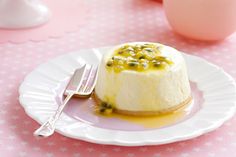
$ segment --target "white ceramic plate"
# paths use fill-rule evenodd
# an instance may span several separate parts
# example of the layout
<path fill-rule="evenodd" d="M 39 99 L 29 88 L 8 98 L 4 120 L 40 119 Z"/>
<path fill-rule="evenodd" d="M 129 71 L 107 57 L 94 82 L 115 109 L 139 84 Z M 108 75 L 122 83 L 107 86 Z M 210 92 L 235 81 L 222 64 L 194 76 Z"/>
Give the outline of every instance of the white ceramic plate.
<path fill-rule="evenodd" d="M 139 125 L 113 118 L 100 117 L 94 114 L 91 109 L 93 102 L 90 100 L 72 100 L 56 125 L 56 131 L 64 135 L 72 138 L 79 139 L 95 143 L 130 146 L 153 145 L 157 145 L 190 139 L 211 131 L 219 127 L 227 120 L 234 115 L 236 108 L 236 86 L 234 80 L 225 72 L 220 68 L 200 58 L 191 55 L 183 54 L 187 64 L 190 79 L 192 86 L 192 91 L 194 99 L 194 103 L 190 105 L 192 111 L 180 120 L 164 127 L 145 128 Z M 62 93 L 67 82 L 75 69 L 81 66 L 86 62 L 92 64 L 98 64 L 102 54 L 107 51 L 108 48 L 83 50 L 58 57 L 38 67 L 26 77 L 19 90 L 20 94 L 20 102 L 28 115 L 41 124 L 47 120 L 49 116 L 53 114 L 62 100 Z"/>

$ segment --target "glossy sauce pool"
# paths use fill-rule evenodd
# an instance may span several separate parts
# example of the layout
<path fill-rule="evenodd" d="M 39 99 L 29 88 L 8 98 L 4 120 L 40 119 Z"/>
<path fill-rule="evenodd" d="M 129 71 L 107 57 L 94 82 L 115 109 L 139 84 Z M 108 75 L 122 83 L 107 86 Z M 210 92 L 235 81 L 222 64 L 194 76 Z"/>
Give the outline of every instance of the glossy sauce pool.
<path fill-rule="evenodd" d="M 66 107 L 64 112 L 70 117 L 87 124 L 102 128 L 117 130 L 134 131 L 140 131 L 160 128 L 167 127 L 179 123 L 192 117 L 201 107 L 203 101 L 202 92 L 198 90 L 196 84 L 192 83 L 191 84 L 192 95 L 193 99 L 191 103 L 182 107 L 174 112 L 168 114 L 164 114 L 155 116 L 147 116 L 143 117 L 122 115 L 114 113 L 108 116 L 104 116 L 94 112 L 95 101 L 91 98 L 87 99 L 83 99 L 73 98 Z M 59 99 L 62 100 L 62 95 Z"/>

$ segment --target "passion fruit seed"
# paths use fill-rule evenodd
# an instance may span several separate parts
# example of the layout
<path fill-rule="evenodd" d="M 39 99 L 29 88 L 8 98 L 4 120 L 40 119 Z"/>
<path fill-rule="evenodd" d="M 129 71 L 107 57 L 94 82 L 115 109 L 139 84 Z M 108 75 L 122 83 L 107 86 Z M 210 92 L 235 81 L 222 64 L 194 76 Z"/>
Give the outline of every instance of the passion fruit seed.
<path fill-rule="evenodd" d="M 140 59 L 139 61 L 140 63 L 144 63 L 144 62 L 148 63 L 149 61 L 145 59 Z"/>
<path fill-rule="evenodd" d="M 100 108 L 99 111 L 100 113 L 104 113 L 106 109 L 104 108 Z"/>
<path fill-rule="evenodd" d="M 113 55 L 112 60 L 117 61 L 123 59 L 119 56 L 114 56 Z"/>
<path fill-rule="evenodd" d="M 143 48 L 141 47 L 143 46 L 136 44 L 134 47 L 135 50 L 139 50 Z"/>
<path fill-rule="evenodd" d="M 107 108 L 110 109 L 112 109 L 113 108 L 111 104 L 107 104 Z"/>
<path fill-rule="evenodd" d="M 154 63 L 157 63 L 157 60 L 153 60 L 150 62 Z"/>
<path fill-rule="evenodd" d="M 131 47 L 126 48 L 127 51 L 133 51 L 135 50 Z"/>
<path fill-rule="evenodd" d="M 159 56 L 155 58 L 158 60 L 159 60 L 163 61 L 167 59 L 167 58 L 163 56 Z"/>
<path fill-rule="evenodd" d="M 156 62 L 152 64 L 154 65 L 152 66 L 156 67 L 160 67 L 161 66 L 161 62 Z"/>
<path fill-rule="evenodd" d="M 111 67 L 113 65 L 113 61 L 111 60 L 109 60 L 106 65 L 109 67 Z"/>
<path fill-rule="evenodd" d="M 140 59 L 145 59 L 145 55 L 143 55 L 138 58 Z"/>
<path fill-rule="evenodd" d="M 147 53 L 153 52 L 153 49 L 151 48 L 144 48 L 143 51 L 145 52 L 149 52 Z"/>
<path fill-rule="evenodd" d="M 162 62 L 153 63 L 155 64 L 153 66 L 157 68 L 165 68 L 168 64 L 166 62 L 162 61 Z"/>
<path fill-rule="evenodd" d="M 113 110 L 113 108 L 111 104 L 104 102 L 102 102 L 99 106 L 99 110 L 98 111 L 102 114 L 111 114 Z"/>
<path fill-rule="evenodd" d="M 168 64 L 166 61 L 162 61 L 161 64 L 165 66 L 169 65 Z"/>
<path fill-rule="evenodd" d="M 104 102 L 102 102 L 100 106 L 104 108 L 112 108 L 112 105 L 108 103 Z"/>
<path fill-rule="evenodd" d="M 146 44 L 145 44 L 141 46 L 141 49 L 148 48 L 150 46 Z"/>
<path fill-rule="evenodd" d="M 138 62 L 138 60 L 134 58 L 130 57 L 130 59 L 129 57 L 127 61 L 130 62 Z"/>
<path fill-rule="evenodd" d="M 102 107 L 106 107 L 107 105 L 107 103 L 105 102 L 101 102 L 100 106 Z"/>
<path fill-rule="evenodd" d="M 137 62 L 128 62 L 127 64 L 131 67 L 136 67 L 140 64 Z"/>
<path fill-rule="evenodd" d="M 131 51 L 130 50 L 129 55 L 133 57 L 136 56 L 136 55 L 134 51 Z"/>

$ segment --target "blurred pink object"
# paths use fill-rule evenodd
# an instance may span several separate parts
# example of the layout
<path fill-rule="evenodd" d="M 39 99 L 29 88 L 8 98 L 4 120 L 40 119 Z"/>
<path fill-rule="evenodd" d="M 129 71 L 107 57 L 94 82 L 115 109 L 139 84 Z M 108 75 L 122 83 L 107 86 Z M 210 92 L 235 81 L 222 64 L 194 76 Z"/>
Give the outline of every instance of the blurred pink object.
<path fill-rule="evenodd" d="M 195 39 L 200 40 L 220 40 L 225 38 L 235 32 L 236 28 L 236 0 L 163 0 L 165 12 L 166 12 L 167 18 L 170 24 L 176 32 L 184 36 Z"/>
<path fill-rule="evenodd" d="M 48 8 L 44 5 L 38 0 L 0 0 L 0 28 L 15 29 L 22 28 L 26 28 L 38 26 L 47 22 L 48 21 L 51 14 Z"/>
<path fill-rule="evenodd" d="M 66 0 L 42 0 L 43 4 L 49 8 L 52 13 L 52 15 L 49 21 L 42 26 L 31 29 L 32 28 L 24 29 L 3 29 L 3 25 L 1 25 L 1 17 L 3 17 L 0 9 L 0 43 L 8 42 L 19 43 L 30 41 L 42 41 L 46 40 L 50 38 L 58 38 L 68 33 L 74 32 L 80 30 L 83 26 L 89 22 L 91 18 L 90 9 L 85 1 L 77 0 L 73 0 L 69 2 Z M 37 0 L 23 0 L 28 2 L 27 4 L 32 2 L 34 5 L 36 1 L 41 2 Z M 11 5 L 16 5 L 18 0 L 11 0 L 13 4 Z M 38 16 L 32 13 L 28 16 L 33 17 Z M 0 0 L 0 3 L 6 1 L 8 0 Z M 15 19 L 9 19 L 8 23 L 11 24 L 10 21 Z M 27 16 L 23 16 L 23 19 L 27 18 Z M 16 18 L 21 21 L 23 20 L 19 18 Z"/>

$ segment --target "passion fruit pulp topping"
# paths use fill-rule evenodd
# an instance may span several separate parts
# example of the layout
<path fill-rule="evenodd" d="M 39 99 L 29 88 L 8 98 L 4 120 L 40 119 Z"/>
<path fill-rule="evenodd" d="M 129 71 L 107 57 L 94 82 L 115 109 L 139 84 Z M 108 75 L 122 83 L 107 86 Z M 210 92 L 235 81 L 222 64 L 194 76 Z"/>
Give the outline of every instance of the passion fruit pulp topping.
<path fill-rule="evenodd" d="M 150 70 L 163 70 L 170 66 L 170 65 L 174 63 L 168 58 L 164 56 L 161 55 L 161 51 L 160 50 L 161 46 L 156 44 L 150 43 L 143 43 L 145 44 L 141 44 L 129 45 L 129 44 L 121 46 L 121 47 L 115 50 L 112 56 L 107 62 L 106 64 L 107 68 L 112 69 L 116 72 L 120 72 L 124 70 L 128 70 L 141 71 L 139 72 Z"/>

